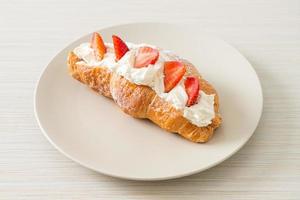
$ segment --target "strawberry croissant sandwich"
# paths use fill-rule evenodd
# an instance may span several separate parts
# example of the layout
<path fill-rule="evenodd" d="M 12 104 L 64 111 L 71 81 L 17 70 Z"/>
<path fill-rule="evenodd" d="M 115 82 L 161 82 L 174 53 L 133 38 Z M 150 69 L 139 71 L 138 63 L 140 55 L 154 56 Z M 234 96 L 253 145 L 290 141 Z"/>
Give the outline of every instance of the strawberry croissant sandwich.
<path fill-rule="evenodd" d="M 68 63 L 69 71 L 73 78 L 87 85 L 95 91 L 105 96 L 113 99 L 124 112 L 136 118 L 147 118 L 162 128 L 170 132 L 176 133 L 189 140 L 195 142 L 207 142 L 212 136 L 215 129 L 221 125 L 221 118 L 219 112 L 219 100 L 216 90 L 205 80 L 201 76 L 195 67 L 189 62 L 168 51 L 160 49 L 152 45 L 126 43 L 119 37 L 115 35 L 112 36 L 112 43 L 104 43 L 102 38 L 98 33 L 94 33 L 90 42 L 84 43 L 74 49 L 68 56 Z"/>

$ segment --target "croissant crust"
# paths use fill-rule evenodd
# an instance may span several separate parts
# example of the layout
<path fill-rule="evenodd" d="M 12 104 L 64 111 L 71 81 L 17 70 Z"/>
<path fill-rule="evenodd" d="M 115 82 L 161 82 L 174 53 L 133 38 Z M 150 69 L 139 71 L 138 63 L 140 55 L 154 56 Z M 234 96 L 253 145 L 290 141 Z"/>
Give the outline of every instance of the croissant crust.
<path fill-rule="evenodd" d="M 152 88 L 145 86 L 132 83 L 126 79 L 124 77 L 112 72 L 106 66 L 90 67 L 83 62 L 72 52 L 70 52 L 68 58 L 68 65 L 69 71 L 72 77 L 85 84 L 95 91 L 105 96 L 113 99 L 124 112 L 136 118 L 147 118 L 162 128 L 170 132 L 177 133 L 190 141 L 203 143 L 208 141 L 212 136 L 216 128 L 220 126 L 222 120 L 219 111 L 219 99 L 216 90 L 205 80 L 201 76 L 192 64 L 185 60 L 181 60 L 186 67 L 188 75 L 198 76 L 201 87 L 201 90 L 208 94 L 215 94 L 214 103 L 215 116 L 212 123 L 205 127 L 198 127 L 187 120 L 183 115 L 183 111 L 175 109 L 172 104 L 159 97 Z"/>

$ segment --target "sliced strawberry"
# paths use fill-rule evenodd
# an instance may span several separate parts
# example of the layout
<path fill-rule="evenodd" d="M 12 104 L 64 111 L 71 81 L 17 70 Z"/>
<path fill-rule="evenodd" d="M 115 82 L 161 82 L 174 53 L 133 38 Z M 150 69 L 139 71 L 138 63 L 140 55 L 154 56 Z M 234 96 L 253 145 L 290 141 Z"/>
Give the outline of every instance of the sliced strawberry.
<path fill-rule="evenodd" d="M 113 40 L 113 44 L 114 46 L 116 59 L 117 61 L 121 59 L 129 49 L 124 41 L 117 36 L 115 35 L 112 36 Z"/>
<path fill-rule="evenodd" d="M 179 83 L 186 71 L 186 69 L 184 65 L 181 62 L 177 61 L 168 61 L 164 63 L 164 80 L 165 92 L 169 92 L 171 90 Z"/>
<path fill-rule="evenodd" d="M 199 96 L 199 92 L 200 88 L 199 83 L 199 79 L 197 77 L 193 76 L 188 76 L 190 77 L 187 77 L 184 83 L 186 92 L 188 96 L 188 100 L 186 104 L 186 106 L 190 107 L 190 106 L 194 105 L 197 101 Z"/>
<path fill-rule="evenodd" d="M 135 58 L 135 62 L 134 67 L 137 68 L 147 67 L 150 64 L 155 64 L 159 56 L 159 51 L 150 47 L 144 46 L 146 47 L 143 47 L 139 48 L 137 54 Z"/>
<path fill-rule="evenodd" d="M 95 32 L 94 32 L 92 37 L 91 44 L 91 48 L 93 48 L 96 54 L 97 58 L 101 60 L 104 56 L 104 55 L 106 52 L 106 48 L 104 43 L 99 33 Z"/>

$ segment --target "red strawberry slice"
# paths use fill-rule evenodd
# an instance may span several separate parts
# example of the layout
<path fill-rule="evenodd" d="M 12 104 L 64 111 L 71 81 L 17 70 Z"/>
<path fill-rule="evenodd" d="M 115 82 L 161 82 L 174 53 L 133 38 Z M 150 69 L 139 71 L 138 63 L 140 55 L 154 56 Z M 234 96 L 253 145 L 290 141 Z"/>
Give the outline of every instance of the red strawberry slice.
<path fill-rule="evenodd" d="M 168 61 L 164 63 L 164 80 L 165 92 L 169 92 L 171 90 L 179 83 L 186 71 L 186 69 L 184 65 L 181 62 L 177 61 Z"/>
<path fill-rule="evenodd" d="M 155 64 L 159 56 L 159 51 L 156 49 L 150 48 L 152 47 L 145 47 L 147 46 L 139 48 L 137 54 L 135 58 L 135 62 L 134 67 L 137 68 L 147 67 L 150 64 Z"/>
<path fill-rule="evenodd" d="M 184 83 L 186 92 L 188 96 L 188 100 L 186 104 L 186 106 L 190 107 L 190 106 L 194 105 L 197 101 L 198 100 L 200 87 L 199 83 L 199 79 L 197 77 L 193 76 L 188 76 L 190 77 L 187 77 Z"/>
<path fill-rule="evenodd" d="M 103 58 L 105 53 L 106 53 L 106 48 L 104 43 L 99 33 L 95 32 L 94 32 L 92 37 L 91 44 L 91 48 L 93 48 L 95 52 L 97 58 L 101 60 Z"/>
<path fill-rule="evenodd" d="M 126 44 L 122 39 L 115 35 L 112 36 L 113 40 L 113 44 L 114 46 L 116 59 L 117 61 L 121 59 L 129 49 Z"/>

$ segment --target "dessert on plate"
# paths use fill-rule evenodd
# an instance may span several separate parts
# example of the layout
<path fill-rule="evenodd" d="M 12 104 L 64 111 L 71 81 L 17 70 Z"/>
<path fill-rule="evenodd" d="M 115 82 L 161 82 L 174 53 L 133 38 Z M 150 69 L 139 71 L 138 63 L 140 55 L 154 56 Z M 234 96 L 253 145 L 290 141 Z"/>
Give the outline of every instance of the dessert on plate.
<path fill-rule="evenodd" d="M 188 61 L 179 57 L 170 51 L 164 50 L 152 45 L 146 44 L 136 44 L 124 42 L 121 38 L 115 35 L 112 36 L 113 43 L 105 43 L 99 33 L 94 33 L 90 42 L 81 44 L 68 54 L 68 65 L 69 71 L 73 78 L 87 85 L 95 91 L 105 96 L 113 99 L 124 112 L 136 118 L 145 118 L 150 120 L 162 128 L 170 132 L 177 133 L 190 141 L 203 143 L 208 141 L 212 136 L 216 128 L 220 126 L 222 120 L 219 111 L 219 99 L 216 90 L 204 79 L 193 65 Z"/>

